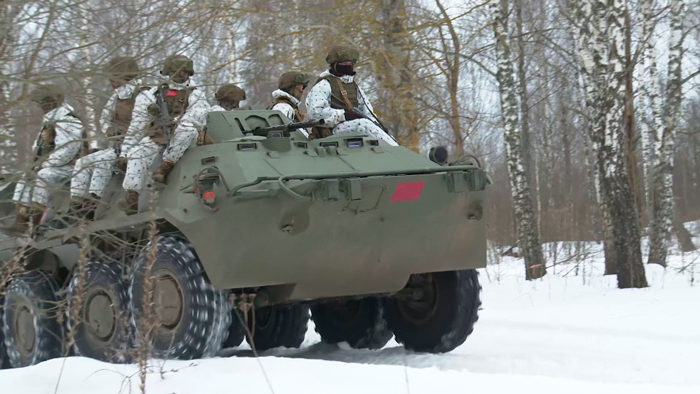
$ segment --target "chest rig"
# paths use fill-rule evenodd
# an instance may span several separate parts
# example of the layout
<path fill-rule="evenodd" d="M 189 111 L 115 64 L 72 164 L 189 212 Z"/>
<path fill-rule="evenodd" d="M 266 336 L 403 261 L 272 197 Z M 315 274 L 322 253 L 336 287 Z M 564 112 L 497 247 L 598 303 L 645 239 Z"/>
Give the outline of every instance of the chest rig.
<path fill-rule="evenodd" d="M 293 108 L 294 112 L 294 119 L 291 119 L 295 122 L 300 122 L 305 120 L 305 116 L 299 111 L 298 105 L 293 102 L 292 100 L 287 97 L 283 97 L 276 98 L 275 102 L 267 109 L 272 109 L 275 105 L 280 104 L 287 104 L 291 106 Z"/>
<path fill-rule="evenodd" d="M 117 98 L 110 125 L 106 132 L 106 136 L 118 144 L 121 142 L 128 129 L 132 119 L 132 113 L 137 95 L 141 92 L 149 89 L 149 87 L 140 87 L 135 89 L 131 96 L 123 99 Z"/>
<path fill-rule="evenodd" d="M 191 94 L 196 88 L 189 88 L 181 90 L 170 89 L 167 84 L 163 84 L 157 90 L 155 94 L 156 102 L 148 107 L 149 113 L 156 118 L 150 125 L 149 130 L 149 135 L 154 142 L 159 145 L 164 145 L 168 143 L 172 134 L 178 123 L 180 118 L 186 111 L 189 105 L 189 98 Z"/>
<path fill-rule="evenodd" d="M 328 81 L 331 87 L 331 108 L 336 109 L 352 110 L 354 108 L 359 106 L 358 91 L 357 85 L 354 81 L 350 83 L 345 83 L 339 78 L 328 76 L 319 79 L 316 83 L 324 80 Z M 311 133 L 312 138 L 324 138 L 332 135 L 332 128 L 314 127 Z"/>
<path fill-rule="evenodd" d="M 56 138 L 57 134 L 56 129 L 56 124 L 61 120 L 53 120 L 42 123 L 41 130 L 37 138 L 35 158 L 35 161 L 43 160 L 51 154 L 56 148 Z M 85 134 L 85 130 L 83 130 L 83 139 L 80 151 L 71 162 L 72 164 L 87 151 L 88 147 L 87 137 Z M 71 112 L 65 116 L 69 116 L 80 122 L 83 122 L 78 116 Z"/>

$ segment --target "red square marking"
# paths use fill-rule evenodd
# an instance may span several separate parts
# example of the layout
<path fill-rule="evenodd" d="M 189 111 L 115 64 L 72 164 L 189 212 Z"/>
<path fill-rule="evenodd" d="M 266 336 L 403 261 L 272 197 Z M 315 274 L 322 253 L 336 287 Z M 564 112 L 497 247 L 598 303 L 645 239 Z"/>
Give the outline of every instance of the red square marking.
<path fill-rule="evenodd" d="M 424 180 L 419 182 L 409 182 L 401 183 L 397 185 L 394 193 L 391 199 L 392 202 L 405 201 L 410 201 L 419 200 L 420 197 L 424 188 Z"/>

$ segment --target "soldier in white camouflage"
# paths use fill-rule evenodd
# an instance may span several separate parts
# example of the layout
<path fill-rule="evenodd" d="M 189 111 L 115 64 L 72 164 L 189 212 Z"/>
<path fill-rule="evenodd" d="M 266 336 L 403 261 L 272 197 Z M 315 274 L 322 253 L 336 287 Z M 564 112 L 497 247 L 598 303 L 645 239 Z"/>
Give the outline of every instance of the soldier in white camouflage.
<path fill-rule="evenodd" d="M 89 140 L 90 149 L 87 156 L 81 158 L 76 162 L 71 183 L 72 211 L 79 216 L 90 218 L 94 215 L 94 211 L 103 195 L 107 186 L 113 175 L 121 150 L 122 142 L 131 122 L 133 109 L 137 95 L 148 88 L 142 86 L 139 77 L 140 70 L 136 60 L 130 57 L 115 57 L 108 62 L 105 70 L 114 91 L 103 109 L 100 121 L 101 128 L 106 138 L 106 149 L 97 150 L 102 145 L 98 139 Z"/>
<path fill-rule="evenodd" d="M 326 123 L 321 127 L 315 127 L 312 133 L 312 138 L 321 138 L 340 133 L 358 133 L 363 134 L 386 141 L 389 145 L 398 145 L 394 139 L 382 129 L 370 103 L 365 94 L 355 81 L 355 74 L 354 67 L 359 59 L 359 52 L 354 47 L 341 45 L 332 47 L 329 51 L 326 60 L 329 65 L 329 69 L 321 74 L 318 80 L 308 93 L 305 103 L 310 119 L 323 119 Z"/>
<path fill-rule="evenodd" d="M 31 171 L 25 174 L 15 187 L 13 199 L 17 204 L 17 216 L 12 229 L 19 232 L 26 232 L 29 228 L 29 224 L 38 225 L 44 213 L 53 188 L 59 187 L 70 179 L 75 161 L 84 149 L 83 126 L 81 120 L 75 115 L 72 107 L 64 101 L 64 95 L 61 89 L 53 85 L 43 85 L 32 91 L 31 100 L 40 106 L 44 114 L 41 130 L 33 146 L 34 156 L 34 165 Z"/>
<path fill-rule="evenodd" d="M 198 90 L 190 78 L 194 73 L 193 61 L 184 55 L 174 55 L 166 59 L 161 70 L 161 74 L 169 77 L 168 82 L 156 87 L 142 92 L 137 96 L 132 115 L 132 119 L 122 146 L 120 157 L 128 159 L 127 167 L 123 186 L 127 193 L 122 208 L 129 214 L 137 213 L 139 194 L 146 188 L 149 175 L 149 169 L 158 155 L 162 155 L 162 162 L 152 175 L 153 182 L 165 182 L 166 177 L 188 148 L 195 145 L 199 129 L 205 123 L 210 107 L 202 90 Z"/>
<path fill-rule="evenodd" d="M 217 101 L 217 105 L 211 106 L 209 112 L 222 111 L 231 111 L 239 108 L 241 102 L 246 100 L 246 94 L 244 90 L 235 84 L 225 84 L 220 87 L 215 94 Z M 197 140 L 197 145 L 206 145 L 214 143 L 207 132 L 207 127 L 200 128 Z"/>
<path fill-rule="evenodd" d="M 288 118 L 296 122 L 305 121 L 305 116 L 299 111 L 300 101 L 305 90 L 309 83 L 309 79 L 308 75 L 301 72 L 292 71 L 282 74 L 279 80 L 278 89 L 272 92 L 274 103 L 271 109 L 280 111 Z"/>

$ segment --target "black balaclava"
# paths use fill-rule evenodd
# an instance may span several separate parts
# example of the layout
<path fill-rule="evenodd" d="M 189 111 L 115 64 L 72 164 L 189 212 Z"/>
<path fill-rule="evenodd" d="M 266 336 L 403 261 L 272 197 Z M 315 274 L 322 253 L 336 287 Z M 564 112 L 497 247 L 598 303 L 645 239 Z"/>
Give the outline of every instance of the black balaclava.
<path fill-rule="evenodd" d="M 349 65 L 342 65 L 338 63 L 334 63 L 332 66 L 331 73 L 332 73 L 337 76 L 342 76 L 349 75 L 354 76 L 355 74 L 354 69 L 354 65 L 353 64 Z"/>

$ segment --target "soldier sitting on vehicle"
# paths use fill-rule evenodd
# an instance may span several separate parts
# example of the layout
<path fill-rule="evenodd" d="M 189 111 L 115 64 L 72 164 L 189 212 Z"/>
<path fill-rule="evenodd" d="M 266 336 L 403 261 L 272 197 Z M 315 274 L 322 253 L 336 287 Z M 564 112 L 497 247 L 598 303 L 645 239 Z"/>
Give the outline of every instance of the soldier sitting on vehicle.
<path fill-rule="evenodd" d="M 246 94 L 243 89 L 234 84 L 225 84 L 218 89 L 215 95 L 217 101 L 217 105 L 212 106 L 209 112 L 222 111 L 230 111 L 239 108 L 240 102 L 246 99 Z M 197 145 L 208 145 L 213 143 L 213 141 L 207 133 L 207 126 L 200 128 L 197 139 Z"/>
<path fill-rule="evenodd" d="M 141 81 L 137 78 L 139 74 L 139 68 L 135 59 L 128 57 L 116 57 L 109 61 L 106 67 L 106 71 L 114 91 L 104 108 L 100 120 L 101 128 L 108 139 L 109 148 L 98 150 L 100 142 L 96 139 L 90 141 L 90 153 L 76 162 L 71 185 L 72 212 L 84 217 L 91 217 L 104 193 L 111 178 L 120 153 L 122 140 L 131 122 L 132 113 L 137 95 L 149 87 L 140 87 Z"/>
<path fill-rule="evenodd" d="M 299 122 L 305 120 L 305 116 L 299 110 L 300 101 L 305 90 L 308 85 L 309 81 L 308 75 L 300 72 L 287 72 L 281 75 L 278 85 L 278 89 L 272 92 L 274 103 L 270 109 L 277 110 L 283 113 L 286 117 L 295 122 Z"/>
<path fill-rule="evenodd" d="M 149 170 L 157 155 L 162 154 L 163 160 L 152 176 L 155 182 L 164 182 L 166 177 L 188 148 L 194 145 L 198 135 L 197 127 L 205 122 L 210 108 L 203 91 L 197 89 L 190 78 L 194 74 L 193 61 L 184 55 L 174 55 L 166 59 L 160 73 L 169 77 L 169 81 L 159 86 L 142 92 L 137 96 L 132 115 L 132 120 L 123 143 L 120 157 L 129 159 L 123 184 L 127 193 L 122 208 L 129 214 L 137 213 L 138 207 L 139 193 L 145 189 Z"/>
<path fill-rule="evenodd" d="M 17 203 L 17 215 L 12 230 L 23 232 L 27 231 L 30 221 L 34 226 L 39 225 L 51 193 L 50 188 L 62 184 L 71 178 L 74 163 L 84 146 L 83 141 L 83 126 L 81 121 L 73 112 L 73 108 L 64 101 L 64 95 L 61 89 L 53 85 L 45 85 L 37 88 L 31 95 L 32 101 L 38 103 L 44 113 L 43 121 L 40 132 L 33 146 L 35 164 L 30 173 L 24 175 L 15 187 L 13 201 Z"/>
<path fill-rule="evenodd" d="M 315 127 L 312 134 L 313 138 L 321 138 L 340 133 L 359 133 L 368 135 L 385 141 L 391 145 L 398 145 L 394 139 L 379 126 L 377 118 L 369 101 L 364 93 L 354 80 L 355 73 L 354 66 L 359 58 L 359 52 L 355 48 L 348 46 L 334 46 L 329 50 L 326 60 L 329 65 L 329 69 L 321 74 L 319 79 L 309 92 L 306 101 L 306 105 L 310 119 L 325 119 L 324 127 Z"/>

